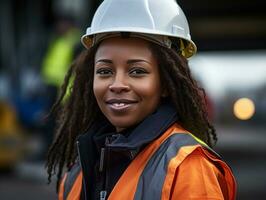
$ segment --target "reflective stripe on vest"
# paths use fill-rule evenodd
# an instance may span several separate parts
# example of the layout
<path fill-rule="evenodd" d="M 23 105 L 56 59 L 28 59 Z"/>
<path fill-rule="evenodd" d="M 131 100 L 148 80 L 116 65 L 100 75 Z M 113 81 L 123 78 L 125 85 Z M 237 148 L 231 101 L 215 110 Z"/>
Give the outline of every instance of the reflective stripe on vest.
<path fill-rule="evenodd" d="M 168 167 L 170 160 L 176 156 L 180 148 L 184 146 L 193 146 L 199 144 L 195 139 L 188 134 L 174 134 L 169 137 L 160 147 L 153 155 L 149 160 L 144 169 L 139 179 L 137 187 L 134 198 L 134 200 L 144 200 L 142 199 L 148 200 L 152 199 L 153 200 L 161 200 L 163 186 L 167 172 Z"/>

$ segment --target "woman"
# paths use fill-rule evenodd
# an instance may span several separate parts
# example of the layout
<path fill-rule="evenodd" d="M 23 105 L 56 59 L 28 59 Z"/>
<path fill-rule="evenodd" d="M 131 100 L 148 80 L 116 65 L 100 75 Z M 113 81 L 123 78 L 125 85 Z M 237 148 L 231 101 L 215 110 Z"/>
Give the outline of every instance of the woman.
<path fill-rule="evenodd" d="M 210 147 L 217 141 L 215 130 L 208 120 L 205 104 L 202 98 L 202 91 L 192 77 L 188 65 L 187 58 L 196 53 L 196 47 L 190 38 L 187 22 L 183 13 L 174 0 L 138 0 L 134 1 L 126 0 L 105 0 L 99 8 L 94 16 L 92 24 L 82 39 L 83 44 L 88 48 L 74 63 L 67 74 L 60 98 L 56 103 L 54 109 L 59 110 L 59 105 L 65 94 L 71 75 L 75 77 L 69 98 L 60 112 L 57 134 L 49 151 L 47 165 L 49 178 L 57 171 L 59 195 L 59 199 L 115 199 L 140 199 L 144 200 L 157 199 L 235 199 L 236 189 L 235 181 L 230 169 Z M 62 176 L 64 166 L 68 171 Z"/>

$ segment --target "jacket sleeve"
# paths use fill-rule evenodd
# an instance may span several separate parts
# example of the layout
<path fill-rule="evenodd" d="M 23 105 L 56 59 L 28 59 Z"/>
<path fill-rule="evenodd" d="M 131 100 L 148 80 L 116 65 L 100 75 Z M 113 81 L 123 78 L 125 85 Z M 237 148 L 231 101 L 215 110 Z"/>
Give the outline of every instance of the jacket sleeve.
<path fill-rule="evenodd" d="M 217 167 L 222 161 L 218 159 L 211 160 L 211 158 L 207 156 L 202 152 L 204 150 L 196 150 L 187 156 L 177 169 L 175 175 L 172 187 L 170 199 L 175 200 L 210 200 L 235 200 L 235 182 L 233 177 L 227 179 L 224 173 L 219 170 L 226 166 L 228 166 L 223 162 L 224 166 L 219 167 L 219 169 Z M 229 168 L 224 170 L 230 170 Z"/>

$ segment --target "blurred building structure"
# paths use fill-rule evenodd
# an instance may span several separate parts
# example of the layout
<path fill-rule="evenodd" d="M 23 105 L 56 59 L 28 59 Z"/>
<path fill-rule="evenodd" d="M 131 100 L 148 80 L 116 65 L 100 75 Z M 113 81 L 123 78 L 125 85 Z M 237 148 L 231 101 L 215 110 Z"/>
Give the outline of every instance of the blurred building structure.
<path fill-rule="evenodd" d="M 44 56 L 49 44 L 49 40 L 54 32 L 55 19 L 61 15 L 71 15 L 80 29 L 84 32 L 91 21 L 92 15 L 102 0 L 0 0 L 0 101 L 5 101 L 17 108 L 16 112 L 21 127 L 28 127 L 29 123 L 35 126 L 33 130 L 26 128 L 29 136 L 34 136 L 36 130 L 42 126 L 41 121 L 42 114 L 47 110 L 47 106 L 42 97 L 45 91 L 40 73 Z M 224 97 L 217 101 L 212 100 L 214 105 L 214 121 L 217 126 L 218 134 L 220 139 L 216 148 L 232 166 L 238 182 L 239 188 L 238 199 L 242 200 L 259 199 L 264 199 L 266 195 L 266 163 L 265 158 L 266 148 L 266 95 L 266 79 L 265 84 L 249 89 L 229 89 Z M 266 1 L 258 0 L 236 0 L 232 1 L 226 0 L 177 0 L 183 9 L 191 26 L 192 37 L 198 47 L 198 52 L 203 54 L 236 51 L 240 53 L 252 50 L 253 51 L 266 52 Z M 241 121 L 235 118 L 232 112 L 233 103 L 236 99 L 247 96 L 253 98 L 256 106 L 256 112 L 253 118 L 247 121 Z M 15 195 L 23 199 L 31 199 L 31 191 L 18 194 L 14 191 L 22 185 L 25 176 L 21 178 L 3 178 L 4 182 L 0 181 L 0 194 L 5 194 L 2 199 L 15 200 Z M 53 192 L 45 184 L 35 192 L 44 193 L 48 195 L 48 191 Z M 250 75 L 256 66 L 255 60 L 254 65 L 250 66 Z M 203 78 L 208 79 L 209 74 L 204 74 Z M 28 183 L 26 188 L 30 188 L 31 183 Z M 52 199 L 55 194 L 50 194 Z M 7 187 L 13 187 L 9 191 Z M 50 198 L 45 195 L 45 199 Z"/>

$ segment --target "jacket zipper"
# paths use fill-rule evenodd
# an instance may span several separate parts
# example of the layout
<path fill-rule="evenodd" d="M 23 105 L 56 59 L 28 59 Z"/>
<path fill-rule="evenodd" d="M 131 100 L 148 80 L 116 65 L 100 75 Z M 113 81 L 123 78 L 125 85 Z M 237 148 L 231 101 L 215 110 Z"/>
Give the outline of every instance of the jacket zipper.
<path fill-rule="evenodd" d="M 77 146 L 77 150 L 79 161 L 80 166 L 82 171 L 83 171 L 83 167 L 81 161 L 80 151 L 79 147 L 80 149 L 80 145 L 79 141 L 76 142 Z M 87 199 L 86 188 L 86 187 L 85 183 L 84 178 L 82 182 L 83 182 L 83 187 L 85 198 L 86 199 Z"/>
<path fill-rule="evenodd" d="M 105 147 L 101 149 L 100 163 L 99 170 L 100 172 L 103 172 L 104 169 L 104 183 L 103 190 L 100 191 L 100 200 L 106 200 L 107 194 L 108 178 L 108 172 L 109 156 L 109 149 L 107 145 L 110 143 L 108 137 L 106 137 L 105 142 Z"/>
<path fill-rule="evenodd" d="M 101 148 L 100 160 L 99 171 L 100 173 L 104 173 L 103 177 L 104 175 L 103 185 L 104 183 L 102 190 L 100 192 L 100 200 L 105 200 L 107 195 L 106 186 L 106 174 L 105 159 L 105 154 L 106 150 L 105 148 Z"/>
<path fill-rule="evenodd" d="M 105 191 L 101 191 L 100 194 L 100 200 L 105 200 L 107 195 L 107 192 Z"/>

